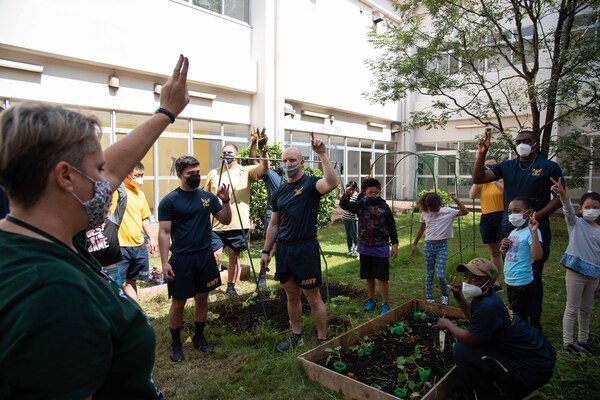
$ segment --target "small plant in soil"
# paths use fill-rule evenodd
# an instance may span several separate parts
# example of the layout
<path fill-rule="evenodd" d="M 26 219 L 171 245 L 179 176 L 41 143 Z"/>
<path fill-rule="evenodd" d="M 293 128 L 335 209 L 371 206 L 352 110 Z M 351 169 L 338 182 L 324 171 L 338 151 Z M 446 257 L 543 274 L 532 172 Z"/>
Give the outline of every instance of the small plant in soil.
<path fill-rule="evenodd" d="M 326 352 L 331 354 L 326 358 L 325 362 L 325 366 L 328 366 L 331 361 L 334 360 L 333 365 L 334 370 L 339 373 L 343 372 L 347 369 L 346 363 L 343 362 L 341 352 L 342 347 L 340 346 L 333 347 L 335 348 L 328 347 L 323 350 Z"/>
<path fill-rule="evenodd" d="M 405 331 L 405 326 L 403 322 L 402 321 L 395 324 L 390 327 L 390 332 L 393 334 L 398 335 L 402 335 Z"/>
<path fill-rule="evenodd" d="M 374 347 L 374 343 L 367 335 L 362 338 L 358 338 L 358 343 L 350 347 L 351 350 L 355 352 L 360 357 L 371 355 Z M 358 336 L 358 333 L 355 332 L 355 336 Z"/>

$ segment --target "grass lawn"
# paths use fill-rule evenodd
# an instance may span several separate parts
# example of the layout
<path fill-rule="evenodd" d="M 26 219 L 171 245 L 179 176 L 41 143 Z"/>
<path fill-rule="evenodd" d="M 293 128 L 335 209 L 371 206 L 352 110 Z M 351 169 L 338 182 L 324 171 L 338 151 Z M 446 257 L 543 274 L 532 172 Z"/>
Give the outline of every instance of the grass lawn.
<path fill-rule="evenodd" d="M 289 334 L 278 332 L 262 325 L 251 334 L 235 335 L 209 323 L 206 330 L 208 340 L 217 346 L 214 352 L 206 354 L 193 349 L 190 342 L 184 344 L 185 362 L 175 364 L 169 360 L 170 340 L 167 316 L 169 301 L 165 296 L 143 302 L 142 307 L 150 314 L 157 317 L 153 322 L 157 337 L 156 360 L 154 371 L 155 381 L 168 399 L 337 399 L 337 395 L 323 389 L 305 377 L 296 357 L 315 343 L 312 325 L 309 315 L 303 315 L 304 348 L 290 354 L 280 354 L 275 349 L 276 344 Z M 598 356 L 572 356 L 557 352 L 558 360 L 554 375 L 550 383 L 540 390 L 542 399 L 590 399 L 600 397 L 600 360 Z M 551 256 L 544 269 L 544 303 L 543 322 L 544 332 L 557 350 L 562 346 L 562 319 L 565 303 L 564 268 L 558 263 L 568 243 L 566 228 L 561 215 L 552 218 L 553 235 Z M 410 242 L 416 231 L 418 215 L 411 233 L 409 215 L 397 216 L 400 245 L 398 258 L 390 264 L 390 304 L 394 307 L 414 298 L 425 299 L 425 275 L 422 251 L 415 257 L 410 256 Z M 327 262 L 328 277 L 331 282 L 350 283 L 362 288 L 365 284 L 358 277 L 359 262 L 345 255 L 347 251 L 343 224 L 337 223 L 319 231 L 319 240 Z M 462 259 L 466 262 L 475 256 L 488 257 L 487 247 L 481 243 L 478 230 L 473 228 L 473 219 L 471 215 L 461 218 Z M 368 315 L 362 311 L 363 298 L 356 298 L 342 304 L 328 304 L 328 317 L 341 316 L 355 326 L 368 320 L 379 314 Z M 456 265 L 460 263 L 458 228 L 454 228 L 456 239 L 450 241 L 450 258 L 447 269 L 447 276 L 455 274 Z M 189 300 L 185 313 L 185 324 L 181 339 L 193 336 L 193 302 Z M 600 318 L 595 313 L 592 317 L 590 344 L 600 350 Z M 251 243 L 254 266 L 258 270 L 262 242 Z M 241 285 L 245 297 L 249 297 L 254 284 L 246 283 Z M 329 326 L 329 338 L 340 334 L 339 327 Z M 271 279 L 268 284 L 276 289 L 279 284 Z M 214 295 L 212 300 L 221 299 L 222 295 Z M 435 296 L 439 301 L 439 287 Z M 325 266 L 322 261 L 322 265 L 325 280 Z M 451 298 L 450 306 L 456 306 Z M 506 291 L 502 295 L 506 302 Z M 242 263 L 249 263 L 247 257 Z"/>

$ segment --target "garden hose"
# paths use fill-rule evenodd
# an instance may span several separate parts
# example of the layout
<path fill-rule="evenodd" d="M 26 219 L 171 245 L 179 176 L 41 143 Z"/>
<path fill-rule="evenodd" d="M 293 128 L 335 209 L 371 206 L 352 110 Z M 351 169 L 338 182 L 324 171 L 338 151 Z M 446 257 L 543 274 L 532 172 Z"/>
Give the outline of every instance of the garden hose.
<path fill-rule="evenodd" d="M 330 301 L 329 283 L 328 280 L 328 265 L 322 249 L 318 240 L 317 241 L 317 242 L 321 256 L 322 257 L 325 264 L 325 276 L 326 296 L 326 303 L 328 304 Z"/>

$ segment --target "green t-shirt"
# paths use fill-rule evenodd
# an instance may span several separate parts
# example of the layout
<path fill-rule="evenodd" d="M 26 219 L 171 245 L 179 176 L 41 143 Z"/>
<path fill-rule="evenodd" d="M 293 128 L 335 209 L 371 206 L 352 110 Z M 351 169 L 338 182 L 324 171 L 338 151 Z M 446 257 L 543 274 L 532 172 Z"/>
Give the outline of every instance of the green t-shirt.
<path fill-rule="evenodd" d="M 154 332 L 141 308 L 104 274 L 100 272 L 100 266 L 81 244 L 86 240 L 82 233 L 74 241 L 79 252 L 93 267 L 64 246 L 0 230 L 0 399 L 81 399 L 93 394 L 94 400 L 119 398 L 136 399 L 161 399 L 162 395 L 152 380 L 155 345 Z"/>

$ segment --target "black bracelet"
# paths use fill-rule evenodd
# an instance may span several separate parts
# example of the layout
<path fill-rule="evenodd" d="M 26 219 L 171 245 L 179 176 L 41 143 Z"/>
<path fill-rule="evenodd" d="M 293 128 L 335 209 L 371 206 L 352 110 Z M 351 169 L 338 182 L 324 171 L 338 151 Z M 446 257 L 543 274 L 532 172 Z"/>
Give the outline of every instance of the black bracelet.
<path fill-rule="evenodd" d="M 226 200 L 227 201 L 223 200 L 222 199 L 222 203 L 225 204 L 229 203 L 230 201 L 230 199 Z"/>
<path fill-rule="evenodd" d="M 175 116 L 171 112 L 164 108 L 160 107 L 154 112 L 156 113 L 160 113 L 164 114 L 170 118 L 172 124 L 173 123 L 175 122 Z"/>
<path fill-rule="evenodd" d="M 262 254 L 270 255 L 270 250 L 263 249 L 262 252 Z"/>

